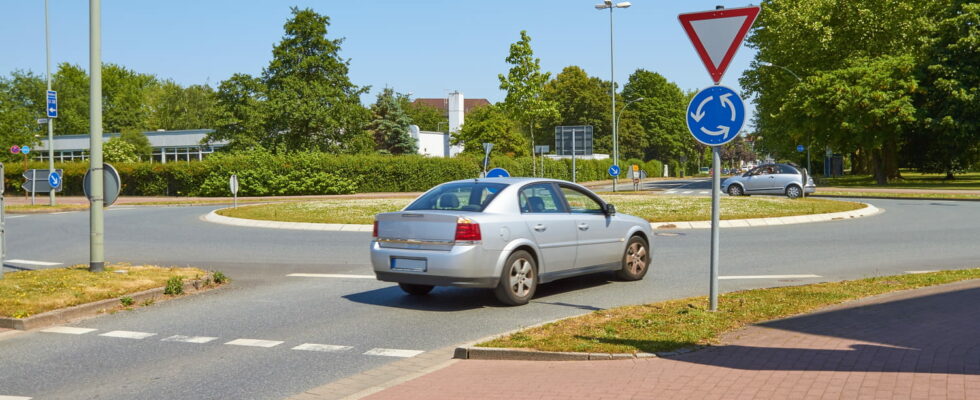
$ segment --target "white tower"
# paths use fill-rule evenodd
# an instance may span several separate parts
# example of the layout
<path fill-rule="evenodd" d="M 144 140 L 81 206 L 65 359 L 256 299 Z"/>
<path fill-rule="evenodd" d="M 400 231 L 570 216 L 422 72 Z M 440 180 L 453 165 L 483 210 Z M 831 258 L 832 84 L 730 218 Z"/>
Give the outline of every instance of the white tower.
<path fill-rule="evenodd" d="M 463 93 L 458 91 L 449 92 L 448 103 L 448 120 L 449 136 L 452 136 L 461 129 L 464 122 L 465 106 Z M 448 150 L 448 155 L 452 157 L 462 152 L 464 146 L 460 145 L 450 146 Z"/>

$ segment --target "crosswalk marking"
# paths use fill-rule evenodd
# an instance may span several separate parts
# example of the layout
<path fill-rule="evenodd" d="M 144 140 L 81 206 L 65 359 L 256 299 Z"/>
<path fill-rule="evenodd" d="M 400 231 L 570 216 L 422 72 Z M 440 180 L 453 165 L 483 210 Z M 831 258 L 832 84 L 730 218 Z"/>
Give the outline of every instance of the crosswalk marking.
<path fill-rule="evenodd" d="M 415 356 L 424 352 L 425 351 L 413 350 L 393 349 L 375 348 L 363 353 L 365 355 L 370 355 L 407 358 Z"/>
<path fill-rule="evenodd" d="M 96 331 L 96 329 L 84 328 L 61 326 L 49 327 L 51 328 L 42 329 L 41 332 L 48 333 L 53 333 L 68 334 L 79 335 L 91 332 Z"/>
<path fill-rule="evenodd" d="M 25 264 L 43 266 L 51 266 L 62 265 L 62 263 L 53 262 L 39 261 L 29 260 L 15 259 L 6 260 L 7 263 L 16 264 Z"/>
<path fill-rule="evenodd" d="M 799 274 L 797 275 L 757 275 L 735 276 L 719 276 L 718 279 L 722 280 L 745 279 L 783 279 L 806 278 L 819 278 L 822 276 L 810 274 Z"/>
<path fill-rule="evenodd" d="M 118 338 L 135 339 L 144 339 L 156 335 L 156 333 L 129 331 L 118 330 L 116 331 L 112 331 L 101 334 L 98 336 L 114 337 Z"/>
<path fill-rule="evenodd" d="M 261 347 L 270 348 L 278 345 L 284 343 L 283 341 L 260 340 L 256 339 L 237 339 L 224 343 L 227 345 L 248 346 L 253 347 Z"/>
<path fill-rule="evenodd" d="M 163 339 L 160 341 L 177 342 L 194 343 L 198 344 L 207 343 L 219 338 L 215 337 L 193 336 L 175 335 Z"/>
<path fill-rule="evenodd" d="M 322 344 L 306 343 L 305 344 L 299 345 L 292 348 L 292 350 L 319 351 L 317 352 L 339 352 L 349 350 L 354 347 L 348 346 L 343 346 Z"/>
<path fill-rule="evenodd" d="M 286 276 L 289 277 L 305 277 L 328 278 L 340 278 L 363 279 L 375 279 L 374 275 L 348 274 L 329 274 L 307 273 L 293 273 Z"/>
<path fill-rule="evenodd" d="M 10 396 L 0 395 L 0 400 L 29 400 L 33 399 L 31 397 L 15 396 Z"/>

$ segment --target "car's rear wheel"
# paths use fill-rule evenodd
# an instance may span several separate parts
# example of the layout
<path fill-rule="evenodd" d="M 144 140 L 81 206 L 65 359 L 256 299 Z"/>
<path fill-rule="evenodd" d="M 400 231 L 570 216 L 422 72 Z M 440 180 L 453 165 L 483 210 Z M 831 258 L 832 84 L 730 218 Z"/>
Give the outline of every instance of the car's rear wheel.
<path fill-rule="evenodd" d="M 791 186 L 787 187 L 785 193 L 787 197 L 791 199 L 795 199 L 800 197 L 802 193 L 802 191 L 800 187 L 796 185 L 789 185 Z"/>
<path fill-rule="evenodd" d="M 649 249 L 646 240 L 639 236 L 632 236 L 628 242 L 622 260 L 622 268 L 616 273 L 617 277 L 623 280 L 632 281 L 640 280 L 645 276 L 649 269 L 650 261 Z"/>
<path fill-rule="evenodd" d="M 736 184 L 733 184 L 729 186 L 728 190 L 728 194 L 731 196 L 741 196 L 744 194 L 743 190 L 741 186 Z"/>
<path fill-rule="evenodd" d="M 399 283 L 399 287 L 408 294 L 416 296 L 421 296 L 426 295 L 433 290 L 434 286 L 430 285 L 424 285 L 403 283 Z"/>
<path fill-rule="evenodd" d="M 504 304 L 515 306 L 527 304 L 534 294 L 538 283 L 537 270 L 536 264 L 531 254 L 523 250 L 519 250 L 510 255 L 504 265 L 500 281 L 495 290 L 496 297 Z"/>

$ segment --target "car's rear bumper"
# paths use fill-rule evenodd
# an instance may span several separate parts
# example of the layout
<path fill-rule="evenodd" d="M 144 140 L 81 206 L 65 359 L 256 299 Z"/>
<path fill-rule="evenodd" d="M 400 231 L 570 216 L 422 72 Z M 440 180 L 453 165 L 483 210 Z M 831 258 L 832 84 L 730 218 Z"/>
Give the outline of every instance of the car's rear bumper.
<path fill-rule="evenodd" d="M 377 278 L 382 281 L 440 286 L 478 287 L 489 288 L 496 287 L 499 280 L 499 273 L 495 267 L 502 251 L 485 250 L 481 245 L 467 245 L 453 246 L 449 251 L 431 250 L 418 250 L 380 247 L 376 240 L 371 246 L 371 262 Z M 392 269 L 392 258 L 407 258 L 425 260 L 425 270 Z"/>

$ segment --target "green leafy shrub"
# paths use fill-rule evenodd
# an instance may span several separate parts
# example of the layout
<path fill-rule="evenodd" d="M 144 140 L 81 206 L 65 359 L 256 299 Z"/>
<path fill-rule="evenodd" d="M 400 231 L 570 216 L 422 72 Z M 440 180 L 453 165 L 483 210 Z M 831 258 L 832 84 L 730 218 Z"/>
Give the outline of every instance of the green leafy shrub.
<path fill-rule="evenodd" d="M 174 276 L 169 278 L 164 289 L 164 294 L 174 296 L 182 294 L 184 290 L 183 285 L 183 278 L 180 276 Z"/>
<path fill-rule="evenodd" d="M 120 298 L 120 302 L 124 307 L 128 307 L 133 305 L 135 300 L 131 297 L 127 296 Z"/>
<path fill-rule="evenodd" d="M 216 284 L 223 284 L 229 281 L 230 280 L 223 272 L 219 271 L 215 271 L 213 274 L 213 282 Z"/>

